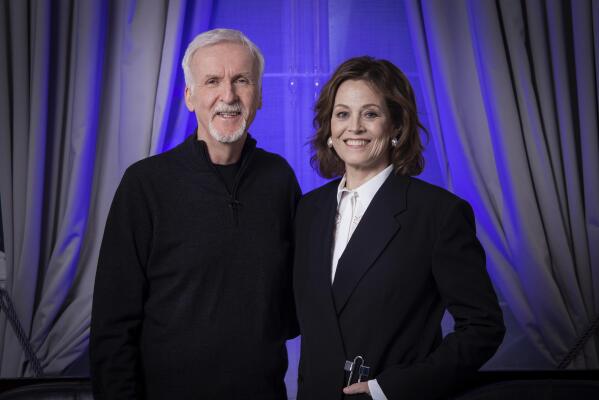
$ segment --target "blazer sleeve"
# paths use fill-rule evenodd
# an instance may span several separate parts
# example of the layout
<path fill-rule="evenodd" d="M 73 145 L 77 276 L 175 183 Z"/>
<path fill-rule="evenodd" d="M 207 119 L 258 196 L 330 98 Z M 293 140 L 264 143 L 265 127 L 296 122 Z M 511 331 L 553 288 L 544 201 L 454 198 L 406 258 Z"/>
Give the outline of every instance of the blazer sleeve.
<path fill-rule="evenodd" d="M 433 248 L 432 261 L 432 273 L 442 301 L 455 320 L 454 332 L 448 334 L 431 354 L 420 362 L 407 366 L 396 366 L 386 369 L 376 378 L 386 396 L 390 399 L 436 399 L 448 395 L 461 381 L 480 368 L 495 352 L 502 340 L 505 332 L 501 310 L 495 293 L 486 270 L 484 250 L 477 239 L 473 213 L 469 204 L 457 198 L 448 208 Z"/>
<path fill-rule="evenodd" d="M 140 336 L 146 287 L 144 268 L 150 249 L 152 225 L 146 199 L 141 194 L 140 186 L 135 178 L 127 170 L 117 190 L 109 212 L 101 247 L 96 275 L 93 299 L 90 341 L 90 366 L 93 392 L 96 399 L 137 399 L 143 397 L 140 355 Z"/>

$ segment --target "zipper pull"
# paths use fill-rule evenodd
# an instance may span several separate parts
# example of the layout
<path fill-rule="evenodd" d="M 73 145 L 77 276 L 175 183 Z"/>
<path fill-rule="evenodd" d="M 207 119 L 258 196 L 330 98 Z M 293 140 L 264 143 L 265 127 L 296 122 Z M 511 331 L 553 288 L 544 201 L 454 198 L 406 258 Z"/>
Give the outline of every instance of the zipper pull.
<path fill-rule="evenodd" d="M 235 199 L 231 199 L 229 203 L 229 207 L 231 208 L 234 226 L 237 227 L 238 225 L 238 210 L 242 203 Z"/>

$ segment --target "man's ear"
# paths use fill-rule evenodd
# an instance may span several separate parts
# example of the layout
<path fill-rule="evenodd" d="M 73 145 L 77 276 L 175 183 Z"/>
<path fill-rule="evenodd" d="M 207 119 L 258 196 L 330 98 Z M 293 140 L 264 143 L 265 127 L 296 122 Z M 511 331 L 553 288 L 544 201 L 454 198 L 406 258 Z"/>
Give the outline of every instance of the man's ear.
<path fill-rule="evenodd" d="M 191 88 L 187 86 L 186 85 L 184 92 L 184 97 L 186 105 L 189 111 L 192 112 L 194 111 L 194 107 L 191 100 L 192 93 L 191 92 Z"/>

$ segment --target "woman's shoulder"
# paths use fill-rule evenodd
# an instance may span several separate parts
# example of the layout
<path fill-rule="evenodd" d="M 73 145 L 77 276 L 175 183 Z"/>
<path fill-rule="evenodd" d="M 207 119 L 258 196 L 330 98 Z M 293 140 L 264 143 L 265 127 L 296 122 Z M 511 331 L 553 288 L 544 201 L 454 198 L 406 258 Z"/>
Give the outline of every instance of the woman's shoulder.
<path fill-rule="evenodd" d="M 304 194 L 301 199 L 299 205 L 299 210 L 303 210 L 310 209 L 314 207 L 321 207 L 327 204 L 329 201 L 336 200 L 336 194 L 340 179 L 335 179 L 327 183 Z"/>
<path fill-rule="evenodd" d="M 408 185 L 407 196 L 410 201 L 419 203 L 423 205 L 427 203 L 429 204 L 438 206 L 443 205 L 447 206 L 458 203 L 467 202 L 447 189 L 431 183 L 427 182 L 415 177 L 408 177 Z"/>
<path fill-rule="evenodd" d="M 416 177 L 411 176 L 407 179 L 409 179 L 410 190 L 417 194 L 435 197 L 444 198 L 453 198 L 458 197 L 450 191 L 442 187 L 428 182 Z"/>
<path fill-rule="evenodd" d="M 319 187 L 312 190 L 308 192 L 303 195 L 302 200 L 306 202 L 310 202 L 323 197 L 328 197 L 332 193 L 336 193 L 337 189 L 339 185 L 340 179 L 334 179 Z"/>

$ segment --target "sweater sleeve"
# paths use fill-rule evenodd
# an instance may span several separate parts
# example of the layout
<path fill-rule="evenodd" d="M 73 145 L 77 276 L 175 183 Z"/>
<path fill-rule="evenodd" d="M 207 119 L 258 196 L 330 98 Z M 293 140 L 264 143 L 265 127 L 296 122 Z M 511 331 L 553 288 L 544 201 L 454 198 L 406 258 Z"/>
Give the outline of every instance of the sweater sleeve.
<path fill-rule="evenodd" d="M 502 341 L 505 330 L 502 317 L 502 313 L 485 267 L 485 253 L 476 236 L 474 218 L 471 207 L 464 200 L 456 200 L 449 208 L 441 225 L 432 255 L 432 270 L 435 281 L 443 302 L 455 320 L 454 332 L 447 335 L 436 349 L 426 358 L 420 362 L 407 366 L 396 366 L 386 369 L 376 378 L 388 399 L 436 399 L 447 395 L 462 381 L 479 368 L 493 355 Z"/>
<path fill-rule="evenodd" d="M 140 336 L 146 290 L 145 265 L 149 255 L 152 232 L 152 224 L 148 204 L 141 191 L 141 186 L 135 177 L 127 170 L 117 190 L 110 209 L 101 246 L 95 282 L 92 311 L 90 343 L 90 365 L 93 391 L 96 399 L 137 399 L 143 397 L 143 387 L 140 357 Z"/>

